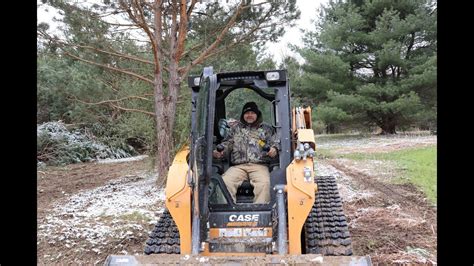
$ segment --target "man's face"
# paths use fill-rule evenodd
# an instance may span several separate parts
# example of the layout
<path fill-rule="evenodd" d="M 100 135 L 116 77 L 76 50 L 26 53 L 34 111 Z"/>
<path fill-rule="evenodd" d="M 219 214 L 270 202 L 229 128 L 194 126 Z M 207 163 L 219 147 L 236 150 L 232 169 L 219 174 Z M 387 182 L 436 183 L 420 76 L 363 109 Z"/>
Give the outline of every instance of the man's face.
<path fill-rule="evenodd" d="M 244 121 L 249 124 L 250 124 L 254 123 L 257 119 L 257 114 L 255 112 L 251 111 L 248 111 L 244 113 Z"/>

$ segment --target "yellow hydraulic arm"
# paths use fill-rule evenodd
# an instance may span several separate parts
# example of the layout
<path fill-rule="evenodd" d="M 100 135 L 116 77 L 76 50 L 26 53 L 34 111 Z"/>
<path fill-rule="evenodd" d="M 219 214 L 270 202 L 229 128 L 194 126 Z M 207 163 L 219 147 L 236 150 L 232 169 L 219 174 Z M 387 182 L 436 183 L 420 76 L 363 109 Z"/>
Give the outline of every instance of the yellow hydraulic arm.
<path fill-rule="evenodd" d="M 294 150 L 294 159 L 286 169 L 287 183 L 288 221 L 288 244 L 289 254 L 301 254 L 301 231 L 307 217 L 311 210 L 315 200 L 315 193 L 317 189 L 314 178 L 314 164 L 313 159 L 315 147 L 315 142 L 314 133 L 311 127 L 311 107 L 297 107 L 292 109 L 292 133 L 295 141 L 293 146 Z"/>

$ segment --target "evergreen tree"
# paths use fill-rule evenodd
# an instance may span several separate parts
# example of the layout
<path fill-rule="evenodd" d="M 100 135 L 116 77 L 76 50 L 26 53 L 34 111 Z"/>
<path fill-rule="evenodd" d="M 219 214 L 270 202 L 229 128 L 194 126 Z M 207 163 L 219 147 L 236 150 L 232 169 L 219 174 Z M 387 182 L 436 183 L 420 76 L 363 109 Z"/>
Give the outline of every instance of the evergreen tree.
<path fill-rule="evenodd" d="M 400 1 L 374 0 L 372 1 L 332 1 L 321 9 L 321 20 L 316 23 L 316 31 L 307 33 L 304 41 L 305 47 L 299 51 L 306 61 L 303 67 L 305 73 L 299 93 L 309 93 L 315 98 L 314 102 L 319 105 L 327 119 L 326 123 L 351 124 L 378 125 L 384 133 L 395 134 L 397 128 L 413 124 L 422 118 L 432 124 L 435 118 L 436 102 L 436 56 L 437 46 L 436 33 L 436 2 L 421 0 Z"/>

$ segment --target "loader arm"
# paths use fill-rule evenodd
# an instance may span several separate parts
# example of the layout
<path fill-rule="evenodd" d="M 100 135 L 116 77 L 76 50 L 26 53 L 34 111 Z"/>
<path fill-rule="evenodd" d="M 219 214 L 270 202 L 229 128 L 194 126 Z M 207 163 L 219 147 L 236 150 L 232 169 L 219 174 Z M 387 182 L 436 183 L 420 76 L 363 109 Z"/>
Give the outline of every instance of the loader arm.
<path fill-rule="evenodd" d="M 314 180 L 314 164 L 313 159 L 315 144 L 314 132 L 311 128 L 311 107 L 303 108 L 298 107 L 292 109 L 292 131 L 295 144 L 293 148 L 295 152 L 302 156 L 294 156 L 294 158 L 286 170 L 287 185 L 288 223 L 288 248 L 289 254 L 302 254 L 301 243 L 301 234 L 303 226 L 310 212 L 315 201 L 315 192 L 318 190 Z"/>

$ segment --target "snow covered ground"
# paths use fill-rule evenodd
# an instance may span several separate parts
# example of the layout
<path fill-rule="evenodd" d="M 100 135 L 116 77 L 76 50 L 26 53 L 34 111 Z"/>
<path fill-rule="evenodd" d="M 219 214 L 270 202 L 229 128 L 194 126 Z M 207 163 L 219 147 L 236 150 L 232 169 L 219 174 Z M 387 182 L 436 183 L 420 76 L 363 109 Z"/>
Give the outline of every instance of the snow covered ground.
<path fill-rule="evenodd" d="M 150 226 L 156 224 L 157 213 L 163 212 L 164 200 L 164 189 L 158 189 L 156 185 L 157 175 L 143 172 L 136 175 L 130 175 L 110 181 L 103 186 L 77 193 L 55 203 L 51 212 L 38 226 L 38 242 L 47 241 L 49 245 L 64 245 L 76 253 L 80 253 L 86 250 L 101 254 L 105 252 L 102 247 L 126 239 L 146 237 Z M 127 254 L 125 245 L 122 253 Z"/>
<path fill-rule="evenodd" d="M 110 159 L 110 158 L 98 160 L 97 163 L 101 164 L 114 163 L 126 162 L 137 161 L 142 160 L 148 158 L 148 155 L 139 155 L 141 156 L 136 156 L 132 157 L 117 159 Z"/>

